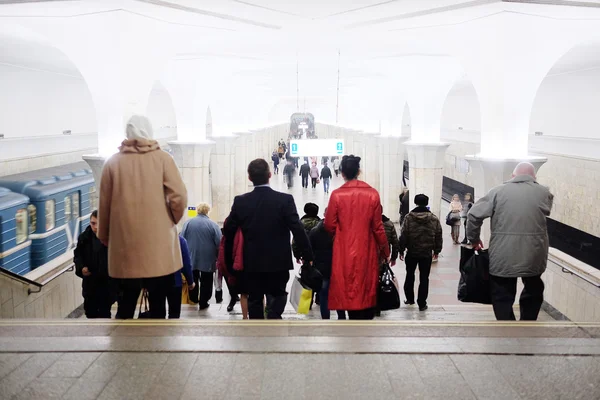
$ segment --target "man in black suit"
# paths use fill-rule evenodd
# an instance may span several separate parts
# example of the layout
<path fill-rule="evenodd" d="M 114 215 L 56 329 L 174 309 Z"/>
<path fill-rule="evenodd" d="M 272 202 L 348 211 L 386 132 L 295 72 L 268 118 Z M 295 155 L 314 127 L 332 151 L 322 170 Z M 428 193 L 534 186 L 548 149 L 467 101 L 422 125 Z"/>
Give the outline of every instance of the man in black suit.
<path fill-rule="evenodd" d="M 268 319 L 281 319 L 287 300 L 286 286 L 289 279 L 289 271 L 293 269 L 292 255 L 290 241 L 290 230 L 302 253 L 305 262 L 312 263 L 313 253 L 307 236 L 298 215 L 294 200 L 291 195 L 272 190 L 269 186 L 271 175 L 268 163 L 262 159 L 256 159 L 249 164 L 248 169 L 249 180 L 253 182 L 255 188 L 252 192 L 236 197 L 224 227 L 225 243 L 225 260 L 228 268 L 232 270 L 234 237 L 239 227 L 241 228 L 244 240 L 242 285 L 247 288 L 248 296 L 249 319 L 264 319 L 264 311 L 263 298 L 267 296 Z"/>

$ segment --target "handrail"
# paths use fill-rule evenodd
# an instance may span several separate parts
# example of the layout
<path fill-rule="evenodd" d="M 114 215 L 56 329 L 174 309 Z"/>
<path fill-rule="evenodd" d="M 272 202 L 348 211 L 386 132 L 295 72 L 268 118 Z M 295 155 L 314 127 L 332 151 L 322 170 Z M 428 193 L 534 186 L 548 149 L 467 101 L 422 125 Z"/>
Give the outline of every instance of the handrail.
<path fill-rule="evenodd" d="M 570 267 L 569 265 L 562 262 L 557 257 L 550 255 L 549 256 L 550 260 L 554 263 L 560 267 L 563 273 L 567 273 L 578 277 L 583 280 L 598 288 L 600 288 L 600 283 L 594 281 Z"/>
<path fill-rule="evenodd" d="M 4 275 L 10 279 L 14 280 L 27 285 L 33 286 L 37 289 L 28 288 L 28 295 L 41 292 L 42 288 L 46 285 L 52 281 L 57 278 L 65 272 L 74 270 L 74 263 L 70 262 L 71 263 L 67 263 L 56 272 L 46 279 L 40 283 L 29 279 L 25 277 L 0 267 L 0 274 Z"/>

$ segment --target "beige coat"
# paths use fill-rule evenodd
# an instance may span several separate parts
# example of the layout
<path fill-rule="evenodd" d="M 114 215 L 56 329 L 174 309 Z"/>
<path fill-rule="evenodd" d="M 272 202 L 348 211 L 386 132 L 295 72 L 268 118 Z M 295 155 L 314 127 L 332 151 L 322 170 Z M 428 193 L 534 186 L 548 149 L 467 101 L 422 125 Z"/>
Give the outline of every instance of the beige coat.
<path fill-rule="evenodd" d="M 99 223 L 98 238 L 109 246 L 109 275 L 114 278 L 144 278 L 168 275 L 182 268 L 182 260 L 176 224 L 182 219 L 187 205 L 187 191 L 175 163 L 169 154 L 161 150 L 156 141 L 144 139 L 124 140 L 119 152 L 106 161 L 102 174 L 99 203 Z"/>

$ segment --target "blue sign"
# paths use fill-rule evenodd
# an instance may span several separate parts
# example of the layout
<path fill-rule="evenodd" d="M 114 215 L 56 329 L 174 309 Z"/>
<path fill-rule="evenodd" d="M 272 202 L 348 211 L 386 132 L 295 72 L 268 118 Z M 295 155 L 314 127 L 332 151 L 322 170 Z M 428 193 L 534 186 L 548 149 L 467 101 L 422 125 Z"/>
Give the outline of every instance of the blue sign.
<path fill-rule="evenodd" d="M 337 142 L 336 146 L 337 152 L 337 154 L 343 154 L 343 143 L 341 142 Z"/>
<path fill-rule="evenodd" d="M 291 147 L 291 151 L 292 155 L 293 155 L 297 154 L 298 150 L 298 144 L 296 143 L 292 143 Z"/>

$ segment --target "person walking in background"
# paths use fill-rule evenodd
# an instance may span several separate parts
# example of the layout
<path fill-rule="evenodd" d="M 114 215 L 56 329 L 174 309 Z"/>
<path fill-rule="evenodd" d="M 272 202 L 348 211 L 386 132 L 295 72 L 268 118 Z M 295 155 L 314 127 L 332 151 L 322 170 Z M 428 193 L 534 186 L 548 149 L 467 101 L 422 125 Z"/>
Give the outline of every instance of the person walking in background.
<path fill-rule="evenodd" d="M 312 182 L 312 188 L 315 189 L 319 178 L 319 170 L 316 162 L 313 162 L 310 171 L 310 175 Z"/>
<path fill-rule="evenodd" d="M 382 220 L 382 210 L 378 192 L 366 183 L 357 179 L 360 173 L 360 158 L 351 155 L 343 157 L 340 167 L 345 184 L 332 192 L 325 218 L 324 228 L 335 237 L 333 251 L 333 260 L 329 294 L 329 309 L 338 310 L 348 310 L 349 319 L 374 319 L 380 263 L 389 261 L 390 251 Z"/>
<path fill-rule="evenodd" d="M 169 290 L 175 283 L 175 276 L 182 268 L 181 250 L 176 225 L 182 218 L 187 207 L 187 192 L 179 171 L 173 159 L 167 152 L 161 151 L 158 142 L 153 139 L 153 131 L 149 120 L 143 116 L 133 116 L 128 122 L 126 128 L 127 139 L 123 141 L 118 153 L 108 159 L 103 167 L 100 189 L 98 220 L 98 239 L 108 246 L 108 266 L 109 276 L 118 280 L 121 294 L 116 318 L 123 319 L 133 318 L 142 287 L 148 289 L 151 318 L 166 318 L 166 297 Z"/>
<path fill-rule="evenodd" d="M 467 237 L 476 249 L 482 248 L 483 244 L 480 239 L 481 226 L 486 218 L 491 218 L 491 236 L 489 250 L 490 264 L 489 268 L 492 304 L 497 320 L 515 320 L 513 305 L 516 297 L 518 277 L 522 279 L 524 285 L 519 302 L 521 320 L 536 320 L 543 302 L 544 284 L 541 277 L 546 268 L 548 257 L 549 242 L 546 218 L 550 215 L 553 203 L 553 196 L 548 188 L 537 183 L 534 166 L 529 163 L 519 163 L 514 171 L 512 179 L 503 184 L 492 189 L 489 193 L 474 204 L 468 214 Z"/>
<path fill-rule="evenodd" d="M 437 257 L 442 250 L 443 246 L 442 228 L 439 219 L 428 208 L 429 198 L 423 194 L 418 194 L 413 201 L 418 206 L 406 216 L 401 231 L 399 254 L 401 260 L 405 260 L 406 268 L 406 276 L 404 286 L 405 298 L 405 304 L 414 305 L 414 286 L 416 269 L 419 268 L 420 279 L 417 302 L 420 311 L 425 311 L 428 307 L 427 302 L 429 287 L 429 278 L 433 257 Z M 408 250 L 405 259 L 404 250 Z"/>
<path fill-rule="evenodd" d="M 395 227 L 393 222 L 386 216 L 382 214 L 382 220 L 388 242 L 391 249 L 391 253 L 390 262 L 391 266 L 395 266 L 399 253 L 399 241 Z"/>
<path fill-rule="evenodd" d="M 185 223 L 182 231 L 182 235 L 186 240 L 189 247 L 194 272 L 194 281 L 199 288 L 199 295 L 197 290 L 190 292 L 190 297 L 194 302 L 197 298 L 199 305 L 199 309 L 203 310 L 209 307 L 209 301 L 212 297 L 213 281 L 213 275 L 216 269 L 216 262 L 221 236 L 221 231 L 217 224 L 208 217 L 210 206 L 206 203 L 200 203 L 197 208 L 198 215 Z"/>
<path fill-rule="evenodd" d="M 332 174 L 330 169 L 327 164 L 327 161 L 324 162 L 324 166 L 322 169 L 320 174 L 320 178 L 323 182 L 323 185 L 324 191 L 327 195 L 329 193 L 330 185 L 330 179 L 332 178 Z"/>
<path fill-rule="evenodd" d="M 274 173 L 277 174 L 278 174 L 279 170 L 278 165 L 279 167 L 280 159 L 280 158 L 276 152 L 273 152 L 272 159 L 274 167 Z"/>
<path fill-rule="evenodd" d="M 461 220 L 461 216 L 463 209 L 463 207 L 458 194 L 454 194 L 451 202 L 449 206 L 449 218 L 452 222 L 451 231 L 451 236 L 453 240 L 454 244 L 459 244 L 460 232 Z"/>
<path fill-rule="evenodd" d="M 333 166 L 336 177 L 340 176 L 339 175 L 340 160 L 337 156 L 333 161 Z"/>
<path fill-rule="evenodd" d="M 465 235 L 463 241 L 460 243 L 465 244 L 469 243 L 468 242 L 467 235 L 467 220 L 468 214 L 473 204 L 473 197 L 471 193 L 466 193 L 464 197 L 463 204 L 463 209 L 461 215 L 462 219 L 463 219 Z"/>
<path fill-rule="evenodd" d="M 307 234 L 308 235 L 313 228 L 322 220 L 318 216 L 319 208 L 317 204 L 311 203 L 305 203 L 304 210 L 305 214 L 300 220 Z M 298 263 L 304 258 L 300 248 L 294 239 L 292 242 L 292 250 L 294 257 Z"/>
<path fill-rule="evenodd" d="M 331 314 L 329 308 L 329 291 L 332 267 L 333 249 L 333 237 L 326 231 L 323 219 L 309 232 L 309 237 L 315 260 L 314 265 L 323 277 L 323 286 L 319 293 L 320 303 L 320 311 L 322 319 L 331 319 Z M 345 310 L 337 310 L 338 320 L 346 320 Z M 325 213 L 328 211 L 325 208 Z"/>
<path fill-rule="evenodd" d="M 406 216 L 409 212 L 410 211 L 409 200 L 409 190 L 405 187 L 399 197 L 400 205 L 399 214 L 400 212 L 400 225 L 402 225 Z"/>
<path fill-rule="evenodd" d="M 188 246 L 186 240 L 181 236 L 179 236 L 183 264 L 183 268 L 179 272 L 175 274 L 175 283 L 167 295 L 168 309 L 168 319 L 179 319 L 181 312 L 183 282 L 182 275 L 184 276 L 188 287 L 188 292 L 194 290 L 195 284 L 193 276 L 192 267 Z"/>
<path fill-rule="evenodd" d="M 91 214 L 90 219 L 90 224 L 83 233 L 79 236 L 74 254 L 75 274 L 82 279 L 82 295 L 84 299 L 84 310 L 87 318 L 111 318 L 111 306 L 115 302 L 116 296 L 114 284 L 108 273 L 108 248 L 97 239 L 98 225 L 98 211 L 94 210 Z"/>
<path fill-rule="evenodd" d="M 286 180 L 286 183 L 289 190 L 293 187 L 293 181 L 295 173 L 295 168 L 293 163 L 292 160 L 288 160 L 283 172 Z"/>
<path fill-rule="evenodd" d="M 225 245 L 225 261 L 228 269 L 232 270 L 234 239 L 239 227 L 244 239 L 243 253 L 244 257 L 243 279 L 249 294 L 248 303 L 250 319 L 265 319 L 264 297 L 267 296 L 267 319 L 281 319 L 287 300 L 286 286 L 289 279 L 289 271 L 293 269 L 292 255 L 289 237 L 290 230 L 302 254 L 304 263 L 312 264 L 313 255 L 307 235 L 297 213 L 294 198 L 290 195 L 272 190 L 269 185 L 271 174 L 268 163 L 262 159 L 256 159 L 248 165 L 248 176 L 254 187 L 253 191 L 235 198 L 231 211 L 224 225 Z"/>
<path fill-rule="evenodd" d="M 310 168 L 307 160 L 300 168 L 299 174 L 302 178 L 302 187 L 304 188 L 308 188 L 308 179 L 310 172 Z"/>

